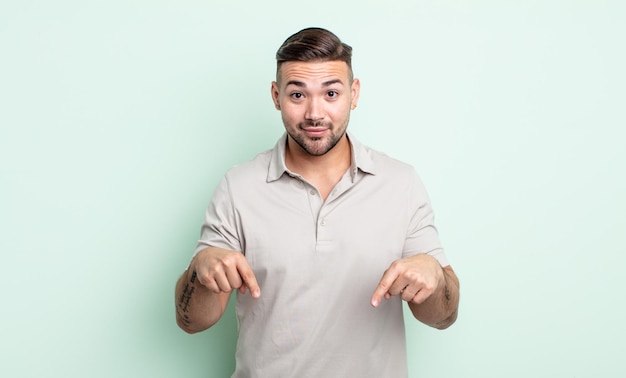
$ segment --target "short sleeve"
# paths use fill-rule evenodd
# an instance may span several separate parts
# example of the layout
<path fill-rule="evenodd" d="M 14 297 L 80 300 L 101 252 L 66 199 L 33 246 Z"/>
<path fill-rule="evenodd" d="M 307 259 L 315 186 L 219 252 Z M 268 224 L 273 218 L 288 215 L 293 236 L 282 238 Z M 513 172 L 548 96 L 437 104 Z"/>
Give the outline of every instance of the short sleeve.
<path fill-rule="evenodd" d="M 201 229 L 200 238 L 197 243 L 194 255 L 206 248 L 211 246 L 221 248 L 237 251 L 242 251 L 238 228 L 238 220 L 235 212 L 227 176 L 225 176 L 218 185 L 207 208 Z"/>
<path fill-rule="evenodd" d="M 409 189 L 408 198 L 408 207 L 410 219 L 402 257 L 406 257 L 421 253 L 426 253 L 436 258 L 442 267 L 449 265 L 439 238 L 437 229 L 434 223 L 434 214 L 429 197 L 421 180 L 414 170 L 413 175 Z"/>

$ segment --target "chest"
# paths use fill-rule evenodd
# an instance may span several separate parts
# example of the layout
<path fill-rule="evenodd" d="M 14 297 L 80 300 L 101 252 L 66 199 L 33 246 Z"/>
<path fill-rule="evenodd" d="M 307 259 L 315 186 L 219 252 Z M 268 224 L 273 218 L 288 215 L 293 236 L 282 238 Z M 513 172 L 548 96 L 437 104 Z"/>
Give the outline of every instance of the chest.
<path fill-rule="evenodd" d="M 239 233 L 246 257 L 257 276 L 270 276 L 275 278 L 300 280 L 310 275 L 319 276 L 320 272 L 327 274 L 339 274 L 350 267 L 362 269 L 364 275 L 370 275 L 377 279 L 392 261 L 401 257 L 408 226 L 408 212 L 397 199 L 398 191 L 388 185 L 363 181 L 376 179 L 368 176 L 358 181 L 343 180 L 328 190 L 325 200 L 320 191 L 310 183 L 293 178 L 265 186 L 237 208 Z M 264 202 L 263 208 L 273 210 L 261 212 L 253 205 L 255 200 Z M 389 200 L 390 196 L 396 196 L 394 201 Z"/>

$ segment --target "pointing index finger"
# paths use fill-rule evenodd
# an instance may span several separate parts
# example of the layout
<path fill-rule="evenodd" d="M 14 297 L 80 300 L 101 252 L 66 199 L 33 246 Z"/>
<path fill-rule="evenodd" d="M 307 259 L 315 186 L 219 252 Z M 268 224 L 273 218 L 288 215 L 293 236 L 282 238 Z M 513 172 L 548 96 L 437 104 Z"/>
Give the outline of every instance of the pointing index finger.
<path fill-rule="evenodd" d="M 378 285 L 375 290 L 373 295 L 371 299 L 371 305 L 376 308 L 381 302 L 383 297 L 387 298 L 388 292 L 396 278 L 397 278 L 397 274 L 387 270 L 381 279 Z"/>
<path fill-rule="evenodd" d="M 244 284 L 250 291 L 251 296 L 256 299 L 260 297 L 261 293 L 260 289 L 255 276 L 252 270 L 244 258 L 238 266 L 238 270 Z M 245 288 L 244 291 L 245 294 Z"/>

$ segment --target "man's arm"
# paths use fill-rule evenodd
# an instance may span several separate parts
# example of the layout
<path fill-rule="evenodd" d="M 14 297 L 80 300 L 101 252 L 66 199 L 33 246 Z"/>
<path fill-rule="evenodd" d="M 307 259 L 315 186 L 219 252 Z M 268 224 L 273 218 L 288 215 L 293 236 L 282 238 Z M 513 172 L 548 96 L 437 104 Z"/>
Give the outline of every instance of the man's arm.
<path fill-rule="evenodd" d="M 176 284 L 175 296 L 176 298 L 176 321 L 179 327 L 186 332 L 191 334 L 205 330 L 214 325 L 221 318 L 226 308 L 231 293 L 215 293 L 210 290 L 199 282 L 195 271 L 188 269 L 181 275 Z"/>
<path fill-rule="evenodd" d="M 260 295 L 260 290 L 255 277 L 251 269 L 242 253 L 213 247 L 209 247 L 201 251 L 195 256 L 190 265 L 177 282 L 175 291 L 176 321 L 180 328 L 189 333 L 196 333 L 207 329 L 214 325 L 222 316 L 227 306 L 230 294 L 234 290 L 239 290 L 243 295 L 249 289 L 252 296 L 257 299 Z"/>
<path fill-rule="evenodd" d="M 445 329 L 454 323 L 457 317 L 459 298 L 459 280 L 450 266 L 442 267 L 436 259 L 426 254 L 420 254 L 395 261 L 385 272 L 372 297 L 371 303 L 375 308 L 379 305 L 383 298 L 388 299 L 392 296 L 399 295 L 408 302 L 411 310 L 416 319 L 432 327 L 439 329 Z"/>
<path fill-rule="evenodd" d="M 460 298 L 459 285 L 459 280 L 450 265 L 442 268 L 444 280 L 438 287 L 436 291 L 422 303 L 417 303 L 413 301 L 409 301 L 409 306 L 415 318 L 424 323 L 432 327 L 439 329 L 446 329 L 455 322 L 458 314 L 459 296 Z"/>

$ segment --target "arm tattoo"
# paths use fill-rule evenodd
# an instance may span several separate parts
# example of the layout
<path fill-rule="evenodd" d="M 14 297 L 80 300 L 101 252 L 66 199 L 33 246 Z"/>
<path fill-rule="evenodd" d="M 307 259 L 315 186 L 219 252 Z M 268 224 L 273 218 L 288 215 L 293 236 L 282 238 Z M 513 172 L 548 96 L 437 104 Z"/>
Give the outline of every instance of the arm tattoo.
<path fill-rule="evenodd" d="M 178 307 L 176 310 L 178 317 L 182 322 L 184 324 L 187 326 L 188 326 L 192 323 L 191 322 L 189 319 L 188 315 L 181 313 L 180 309 Z"/>
<path fill-rule="evenodd" d="M 444 325 L 448 323 L 455 317 L 456 317 L 457 313 L 458 310 L 454 310 L 450 316 L 436 323 L 435 324 L 436 327 Z"/>
<path fill-rule="evenodd" d="M 188 312 L 188 309 L 190 304 L 191 298 L 195 290 L 195 286 L 191 286 L 188 282 L 184 288 L 182 293 L 180 297 L 179 296 L 178 307 L 184 312 Z"/>
<path fill-rule="evenodd" d="M 180 296 L 178 300 L 176 311 L 179 318 L 186 326 L 190 326 L 191 322 L 188 315 L 185 313 L 188 313 L 191 299 L 195 291 L 195 283 L 197 276 L 196 271 L 194 270 L 190 279 L 190 283 L 186 283 Z"/>

